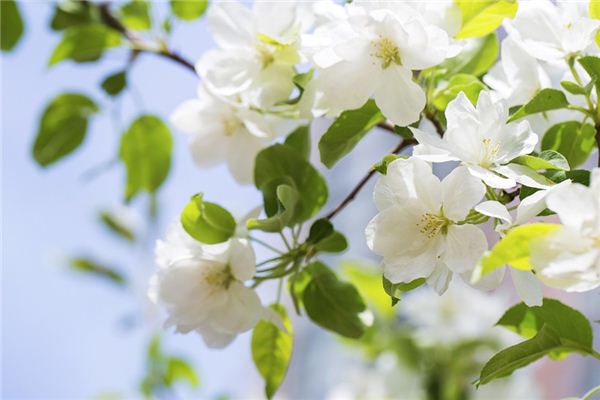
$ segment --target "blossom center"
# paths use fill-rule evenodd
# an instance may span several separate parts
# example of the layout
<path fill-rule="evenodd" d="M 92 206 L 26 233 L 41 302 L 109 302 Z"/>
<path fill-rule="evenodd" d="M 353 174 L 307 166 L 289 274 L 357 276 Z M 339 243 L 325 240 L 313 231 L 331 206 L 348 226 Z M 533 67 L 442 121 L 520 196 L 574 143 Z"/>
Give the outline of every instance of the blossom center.
<path fill-rule="evenodd" d="M 482 139 L 483 145 L 483 149 L 482 154 L 479 165 L 486 168 L 491 166 L 495 161 L 498 155 L 500 148 L 500 143 L 495 142 L 488 138 Z"/>
<path fill-rule="evenodd" d="M 258 53 L 262 66 L 263 69 L 267 68 L 270 65 L 275 61 L 275 57 L 272 50 L 266 45 L 262 43 L 260 43 L 256 45 L 256 49 Z"/>
<path fill-rule="evenodd" d="M 215 271 L 211 271 L 204 276 L 205 282 L 213 286 L 224 288 L 228 288 L 229 285 L 233 279 L 229 266 L 224 269 L 220 269 Z"/>
<path fill-rule="evenodd" d="M 401 60 L 400 51 L 398 47 L 392 40 L 379 36 L 381 37 L 377 40 L 372 41 L 373 51 L 371 54 L 371 56 L 381 60 L 381 65 L 382 69 L 386 69 L 388 67 L 392 64 L 396 64 L 401 65 Z"/>
<path fill-rule="evenodd" d="M 222 119 L 223 128 L 227 136 L 232 136 L 238 129 L 242 125 L 240 121 L 238 119 L 229 117 L 229 118 L 226 117 Z"/>
<path fill-rule="evenodd" d="M 452 222 L 442 214 L 438 215 L 429 213 L 424 213 L 419 221 L 420 222 L 416 224 L 420 232 L 428 238 L 431 239 L 441 233 L 446 235 L 447 231 L 447 228 Z"/>

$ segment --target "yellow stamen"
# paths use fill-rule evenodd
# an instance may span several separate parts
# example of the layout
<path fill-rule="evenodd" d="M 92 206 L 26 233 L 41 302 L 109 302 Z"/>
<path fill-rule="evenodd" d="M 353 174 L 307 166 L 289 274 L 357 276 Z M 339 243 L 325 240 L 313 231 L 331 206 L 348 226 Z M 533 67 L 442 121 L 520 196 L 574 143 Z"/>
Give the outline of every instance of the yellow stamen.
<path fill-rule="evenodd" d="M 381 59 L 381 63 L 382 69 L 386 69 L 388 67 L 393 63 L 401 65 L 401 59 L 400 52 L 399 48 L 395 45 L 393 41 L 387 38 L 380 37 L 380 39 L 372 42 L 372 44 L 374 51 L 371 56 Z"/>
<path fill-rule="evenodd" d="M 422 215 L 420 222 L 416 224 L 422 234 L 428 237 L 427 238 L 431 239 L 441 233 L 446 235 L 448 226 L 452 222 L 446 218 L 443 214 L 437 215 L 429 213 L 426 213 Z"/>

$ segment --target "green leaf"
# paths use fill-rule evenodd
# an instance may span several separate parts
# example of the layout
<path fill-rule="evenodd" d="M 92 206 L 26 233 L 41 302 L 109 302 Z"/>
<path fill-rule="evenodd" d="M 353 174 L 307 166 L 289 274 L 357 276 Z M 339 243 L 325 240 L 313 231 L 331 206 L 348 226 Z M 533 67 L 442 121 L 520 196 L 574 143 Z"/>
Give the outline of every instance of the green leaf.
<path fill-rule="evenodd" d="M 570 93 L 576 95 L 585 95 L 586 93 L 586 89 L 577 84 L 573 82 L 567 81 L 561 81 L 560 83 L 562 87 Z"/>
<path fill-rule="evenodd" d="M 599 19 L 600 19 L 600 2 L 593 0 L 589 2 L 589 14 L 590 18 Z"/>
<path fill-rule="evenodd" d="M 462 19 L 462 27 L 455 37 L 462 39 L 483 36 L 495 31 L 501 24 L 505 18 L 513 18 L 516 14 L 518 7 L 517 1 L 505 0 L 481 0 L 477 1 L 471 0 L 455 0 L 461 11 Z"/>
<path fill-rule="evenodd" d="M 321 138 L 319 142 L 320 160 L 330 169 L 333 165 L 352 150 L 363 137 L 374 127 L 385 119 L 376 104 L 374 100 L 370 99 L 360 108 L 342 112 Z"/>
<path fill-rule="evenodd" d="M 334 231 L 333 226 L 329 220 L 325 219 L 316 220 L 311 227 L 309 232 L 309 236 L 306 242 L 313 244 L 315 251 L 337 253 L 346 250 L 347 246 L 347 242 L 344 236 L 339 231 Z"/>
<path fill-rule="evenodd" d="M 209 244 L 214 244 L 224 242 L 231 238 L 234 234 L 236 229 L 236 222 L 233 216 L 224 208 L 214 203 L 204 201 L 202 194 L 197 194 L 193 196 L 185 207 L 181 215 L 181 222 L 187 233 L 198 241 Z"/>
<path fill-rule="evenodd" d="M 193 387 L 199 386 L 200 382 L 198 377 L 194 369 L 186 360 L 176 357 L 169 357 L 166 362 L 166 369 L 164 378 L 165 384 L 169 387 L 178 382 L 183 381 L 189 383 Z"/>
<path fill-rule="evenodd" d="M 542 306 L 529 307 L 523 303 L 518 304 L 507 310 L 496 324 L 502 326 L 515 332 L 528 339 L 534 337 L 541 329 L 544 325 L 548 325 L 561 337 L 585 347 L 591 347 L 593 343 L 593 336 L 591 326 L 586 317 L 580 312 L 554 299 L 544 298 Z"/>
<path fill-rule="evenodd" d="M 126 282 L 124 277 L 118 272 L 114 269 L 100 264 L 99 263 L 89 259 L 81 257 L 78 257 L 71 259 L 69 264 L 71 268 L 78 271 L 88 273 L 96 276 L 102 278 L 107 279 L 112 282 L 120 286 L 125 286 Z"/>
<path fill-rule="evenodd" d="M 362 298 L 366 300 L 370 307 L 376 310 L 378 314 L 382 315 L 388 318 L 394 317 L 395 313 L 393 309 L 390 305 L 389 298 L 385 292 L 381 290 L 381 274 L 380 269 L 371 265 L 366 265 L 345 261 L 340 265 L 344 275 L 358 290 Z"/>
<path fill-rule="evenodd" d="M 595 81 L 596 90 L 600 93 L 600 58 L 593 56 L 586 56 L 578 59 L 578 61 L 586 71 L 589 75 L 591 79 Z"/>
<path fill-rule="evenodd" d="M 373 169 L 379 173 L 383 175 L 386 175 L 388 166 L 389 164 L 397 159 L 402 157 L 402 156 L 394 154 L 389 154 L 384 156 L 382 160 L 377 163 L 373 165 Z"/>
<path fill-rule="evenodd" d="M 499 43 L 496 34 L 489 34 L 487 36 L 469 41 L 458 55 L 445 61 L 437 67 L 446 71 L 446 76 L 452 76 L 456 74 L 461 73 L 477 76 L 481 76 L 485 73 L 495 64 L 499 54 Z"/>
<path fill-rule="evenodd" d="M 513 115 L 509 117 L 508 122 L 511 122 L 523 117 L 533 114 L 557 109 L 566 108 L 569 104 L 565 95 L 561 90 L 547 88 L 542 90 L 528 103 L 519 108 Z"/>
<path fill-rule="evenodd" d="M 315 215 L 326 202 L 328 194 L 327 185 L 323 178 L 313 166 L 299 154 L 288 146 L 281 144 L 275 144 L 261 151 L 256 157 L 254 175 L 255 185 L 263 193 L 265 212 L 269 217 L 279 213 L 280 205 L 276 192 L 278 185 L 285 184 L 290 186 L 302 195 L 299 199 L 295 215 L 293 219 L 289 224 L 305 221 Z"/>
<path fill-rule="evenodd" d="M 322 263 L 317 261 L 310 264 L 306 267 L 311 276 L 311 280 L 303 291 L 303 304 L 310 319 L 324 328 L 350 338 L 360 338 L 367 327 L 358 315 L 367 309 L 356 288 L 352 284 L 340 281 L 334 273 Z"/>
<path fill-rule="evenodd" d="M 559 337 L 550 326 L 544 326 L 536 336 L 526 341 L 502 350 L 491 358 L 484 366 L 481 372 L 477 385 L 488 383 L 495 379 L 511 375 L 514 370 L 524 367 L 555 350 L 560 349 L 564 346 Z"/>
<path fill-rule="evenodd" d="M 202 16 L 206 10 L 208 6 L 208 0 L 171 0 L 170 4 L 172 13 L 178 18 L 185 21 L 191 21 L 196 19 Z"/>
<path fill-rule="evenodd" d="M 117 216 L 110 212 L 106 211 L 103 211 L 99 214 L 100 220 L 102 223 L 108 230 L 117 235 L 131 242 L 135 242 L 135 235 L 132 229 Z"/>
<path fill-rule="evenodd" d="M 151 28 L 150 5 L 148 1 L 144 0 L 133 0 L 122 5 L 119 11 L 120 18 L 123 25 L 132 30 L 148 30 Z"/>
<path fill-rule="evenodd" d="M 569 178 L 573 183 L 579 183 L 588 187 L 590 183 L 590 171 L 581 169 L 577 170 L 565 171 L 547 171 L 544 175 L 549 178 L 552 182 L 559 183 Z"/>
<path fill-rule="evenodd" d="M 268 232 L 280 232 L 287 226 L 291 226 L 297 211 L 297 206 L 300 195 L 292 186 L 283 184 L 277 187 L 276 192 L 279 203 L 279 209 L 278 213 L 268 218 L 260 220 L 258 219 L 249 219 L 246 224 L 248 229 L 256 229 Z"/>
<path fill-rule="evenodd" d="M 542 150 L 553 150 L 563 155 L 567 160 L 571 168 L 575 168 L 583 163 L 587 160 L 596 144 L 595 139 L 596 132 L 594 126 L 590 124 L 583 124 L 578 121 L 566 121 L 552 126 L 543 137 L 541 145 Z"/>
<path fill-rule="evenodd" d="M 76 62 L 89 62 L 98 60 L 106 50 L 120 45 L 122 41 L 120 33 L 104 25 L 95 23 L 91 24 L 74 26 L 66 29 L 59 43 L 55 48 L 50 58 L 48 65 L 51 66 L 65 60 L 70 59 Z"/>
<path fill-rule="evenodd" d="M 127 83 L 126 75 L 126 71 L 125 70 L 114 73 L 108 76 L 102 81 L 101 86 L 106 93 L 111 96 L 116 96 L 122 92 L 125 87 Z"/>
<path fill-rule="evenodd" d="M 544 150 L 538 155 L 525 155 L 515 158 L 510 162 L 524 165 L 534 170 L 560 170 L 567 171 L 570 169 L 568 160 L 561 154 L 553 150 Z"/>
<path fill-rule="evenodd" d="M 304 158 L 307 159 L 309 158 L 311 145 L 310 136 L 310 128 L 307 124 L 296 129 L 286 137 L 284 144 L 292 149 Z"/>
<path fill-rule="evenodd" d="M 75 150 L 84 140 L 87 128 L 89 116 L 99 111 L 94 101 L 84 95 L 76 93 L 64 93 L 54 98 L 47 106 L 41 118 L 36 138 L 33 147 L 33 157 L 38 164 L 44 167 L 53 163 Z"/>
<path fill-rule="evenodd" d="M 512 228 L 491 250 L 486 252 L 480 261 L 473 274 L 472 282 L 476 282 L 488 273 L 505 265 L 509 265 L 517 269 L 528 270 L 531 268 L 529 263 L 530 249 L 531 243 L 551 233 L 560 227 L 560 224 L 537 223 L 533 223 Z"/>
<path fill-rule="evenodd" d="M 271 399 L 283 381 L 286 374 L 292 353 L 293 345 L 293 332 L 291 322 L 288 317 L 285 308 L 280 304 L 273 304 L 270 306 L 281 318 L 284 326 L 287 332 L 283 331 L 277 326 L 271 322 L 263 320 L 259 322 L 253 330 L 251 347 L 253 360 L 259 372 L 265 381 L 265 393 L 267 398 Z"/>
<path fill-rule="evenodd" d="M 168 176 L 171 162 L 172 138 L 170 130 L 159 117 L 151 115 L 143 115 L 133 121 L 128 130 L 122 135 L 120 149 L 120 158 L 126 167 L 127 177 L 127 184 L 125 194 L 125 198 L 128 202 L 140 192 L 145 191 L 154 194 Z"/>
<path fill-rule="evenodd" d="M 68 0 L 59 2 L 56 6 L 55 12 L 51 21 L 51 30 L 60 31 L 70 27 L 96 22 L 101 22 L 100 13 L 97 5 L 92 2 L 85 2 L 77 0 Z"/>
<path fill-rule="evenodd" d="M 436 90 L 433 95 L 433 103 L 435 107 L 442 111 L 445 110 L 449 102 L 453 100 L 460 92 L 464 92 L 468 99 L 474 104 L 477 102 L 480 91 L 485 90 L 487 88 L 476 76 L 465 74 L 456 74 L 449 80 L 445 86 Z"/>
<path fill-rule="evenodd" d="M 0 15 L 1 21 L 0 46 L 1 50 L 6 52 L 12 50 L 18 43 L 24 31 L 24 24 L 16 2 L 13 0 L 2 0 L 0 3 Z"/>
<path fill-rule="evenodd" d="M 403 292 L 407 292 L 415 289 L 421 286 L 426 282 L 426 278 L 418 278 L 410 282 L 406 283 L 393 283 L 384 276 L 382 276 L 383 288 L 386 294 L 390 297 L 392 306 L 396 305 L 400 299 Z"/>

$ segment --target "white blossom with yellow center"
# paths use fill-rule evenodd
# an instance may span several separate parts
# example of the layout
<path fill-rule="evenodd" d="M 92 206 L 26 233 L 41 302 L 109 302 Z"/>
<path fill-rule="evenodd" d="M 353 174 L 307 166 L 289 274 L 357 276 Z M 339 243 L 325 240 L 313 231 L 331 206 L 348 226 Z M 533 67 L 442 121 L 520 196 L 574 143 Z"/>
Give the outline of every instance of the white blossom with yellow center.
<path fill-rule="evenodd" d="M 546 202 L 549 208 L 557 213 L 563 225 L 559 230 L 532 246 L 531 263 L 539 279 L 549 286 L 560 288 L 570 291 L 581 292 L 591 290 L 600 286 L 600 168 L 596 168 L 592 171 L 590 187 L 575 183 L 568 184 L 554 190 L 548 195 Z"/>
<path fill-rule="evenodd" d="M 209 347 L 223 347 L 230 343 L 239 333 L 249 330 L 262 318 L 268 317 L 268 313 L 262 305 L 255 291 L 245 286 L 243 282 L 252 278 L 255 272 L 255 253 L 246 239 L 233 238 L 224 243 L 215 245 L 204 245 L 189 237 L 180 224 L 176 224 L 170 230 L 165 241 L 158 241 L 156 248 L 156 261 L 159 268 L 150 280 L 149 297 L 154 303 L 164 306 L 169 318 L 164 322 L 167 327 L 174 326 L 179 333 L 198 332 Z"/>
<path fill-rule="evenodd" d="M 535 181 L 535 177 L 528 176 L 528 170 L 521 166 L 508 163 L 519 155 L 530 154 L 534 149 L 539 137 L 531 130 L 528 120 L 506 124 L 509 109 L 504 101 L 495 100 L 491 91 L 481 91 L 475 108 L 463 91 L 448 105 L 445 112 L 447 123 L 447 129 L 442 139 L 437 133 L 426 132 L 415 128 L 411 128 L 419 144 L 414 151 L 414 155 L 431 162 L 461 161 L 468 169 L 471 174 L 481 179 L 490 186 L 496 188 L 511 188 L 518 182 L 545 189 L 549 186 Z"/>
<path fill-rule="evenodd" d="M 465 273 L 472 270 L 488 247 L 484 233 L 477 227 L 463 222 L 468 213 L 484 196 L 485 188 L 481 181 L 471 176 L 465 167 L 459 167 L 454 170 L 442 181 L 433 174 L 430 165 L 426 162 L 415 157 L 408 159 L 399 159 L 389 164 L 386 175 L 380 178 L 375 186 L 374 200 L 379 212 L 370 222 L 366 229 L 367 244 L 372 251 L 383 257 L 384 274 L 392 283 L 409 282 L 418 278 L 427 278 L 428 283 L 440 294 L 446 290 L 453 273 Z"/>

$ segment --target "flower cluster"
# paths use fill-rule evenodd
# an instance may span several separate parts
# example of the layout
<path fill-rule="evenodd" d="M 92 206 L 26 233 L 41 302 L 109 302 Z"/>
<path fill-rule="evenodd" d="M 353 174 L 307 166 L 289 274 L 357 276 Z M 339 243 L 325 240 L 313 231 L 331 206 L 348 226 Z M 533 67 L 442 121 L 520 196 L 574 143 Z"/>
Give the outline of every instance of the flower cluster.
<path fill-rule="evenodd" d="M 253 289 L 265 280 L 286 280 L 295 309 L 325 328 L 353 338 L 365 332 L 364 305 L 355 286 L 337 280 L 336 274 L 315 258 L 321 253 L 343 251 L 348 243 L 330 222 L 356 195 L 373 175 L 380 174 L 373 193 L 377 213 L 365 228 L 367 246 L 382 259 L 384 288 L 395 304 L 401 293 L 426 283 L 441 295 L 451 286 L 454 274 L 480 290 L 496 289 L 509 269 L 516 290 L 527 306 L 545 306 L 542 285 L 580 292 L 600 287 L 600 169 L 591 167 L 593 150 L 600 145 L 600 109 L 598 102 L 600 67 L 598 40 L 600 10 L 593 4 L 542 0 L 517 2 L 432 2 L 356 0 L 344 5 L 327 0 L 311 2 L 256 2 L 251 9 L 234 1 L 213 3 L 206 17 L 217 48 L 204 54 L 195 67 L 201 80 L 197 99 L 186 101 L 172 115 L 172 123 L 191 136 L 190 152 L 200 167 L 226 163 L 238 184 L 253 184 L 263 194 L 265 219 L 250 218 L 244 227 L 279 235 L 287 249 L 273 249 L 276 256 L 257 264 L 250 242 L 265 244 L 244 232 L 241 237 L 230 214 L 220 206 L 193 199 L 182 214 L 182 221 L 157 248 L 159 270 L 152 281 L 151 296 L 167 308 L 168 323 L 181 332 L 198 331 L 210 346 L 222 346 L 247 329 L 271 329 L 258 322 L 264 318 L 279 326 L 287 318 L 279 303 L 265 309 Z M 328 168 L 354 149 L 366 133 L 377 126 L 392 133 L 400 142 L 391 154 L 380 160 L 343 202 L 321 218 L 315 218 L 328 198 L 327 183 L 310 161 L 310 122 L 321 117 L 336 119 L 319 140 L 320 159 Z M 412 153 L 400 155 L 400 150 L 412 148 Z"/>

